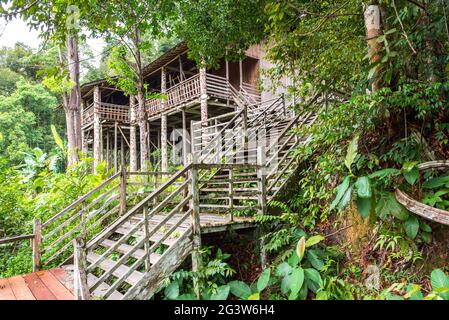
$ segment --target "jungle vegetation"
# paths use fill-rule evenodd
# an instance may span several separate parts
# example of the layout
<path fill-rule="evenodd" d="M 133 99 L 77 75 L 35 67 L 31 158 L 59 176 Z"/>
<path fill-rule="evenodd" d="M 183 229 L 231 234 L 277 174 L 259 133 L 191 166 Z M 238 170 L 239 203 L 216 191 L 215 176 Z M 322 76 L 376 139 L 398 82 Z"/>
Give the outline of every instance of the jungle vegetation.
<path fill-rule="evenodd" d="M 446 226 L 423 219 L 406 210 L 394 197 L 394 189 L 405 190 L 423 203 L 445 210 L 449 208 L 449 177 L 440 172 L 419 173 L 418 163 L 447 159 L 449 152 L 449 4 L 443 0 L 285 0 L 207 0 L 65 1 L 38 2 L 24 0 L 2 1 L 0 14 L 6 18 L 21 17 L 41 32 L 46 44 L 36 52 L 22 44 L 0 50 L 0 238 L 30 230 L 33 217 L 50 215 L 105 178 L 105 169 L 91 175 L 92 160 L 79 155 L 78 129 L 74 120 L 79 114 L 79 84 L 101 76 L 120 75 L 119 87 L 143 98 L 147 90 L 142 84 L 142 65 L 166 46 L 181 39 L 187 42 L 191 57 L 200 64 L 215 65 L 219 58 L 237 59 L 248 46 L 265 41 L 268 59 L 274 64 L 267 74 L 275 85 L 284 74 L 295 80 L 288 93 L 302 98 L 295 108 L 299 113 L 315 106 L 305 102 L 317 94 L 326 98 L 325 107 L 318 110 L 318 119 L 313 126 L 296 134 L 312 134 L 311 143 L 296 151 L 302 165 L 297 183 L 291 187 L 290 196 L 270 204 L 272 214 L 256 218 L 267 233 L 263 235 L 270 265 L 252 278 L 242 277 L 232 265 L 232 256 L 216 248 L 204 247 L 205 267 L 196 273 L 181 269 L 168 280 L 159 297 L 167 299 L 194 299 L 192 280 L 199 280 L 202 299 L 449 299 L 448 230 Z M 0 254 L 0 277 L 31 270 L 26 258 L 30 248 L 14 247 L 15 255 Z M 89 52 L 83 49 L 85 36 L 104 36 L 107 42 L 99 68 L 88 63 Z M 370 36 L 370 24 L 365 13 L 369 4 L 379 9 L 379 27 L 376 37 Z M 66 26 L 68 8 L 74 4 L 78 6 L 79 22 L 73 29 Z M 83 61 L 81 77 L 68 66 L 74 61 Z M 256 266 L 246 263 L 245 268 L 256 271 Z M 66 110 L 64 118 L 56 110 Z"/>

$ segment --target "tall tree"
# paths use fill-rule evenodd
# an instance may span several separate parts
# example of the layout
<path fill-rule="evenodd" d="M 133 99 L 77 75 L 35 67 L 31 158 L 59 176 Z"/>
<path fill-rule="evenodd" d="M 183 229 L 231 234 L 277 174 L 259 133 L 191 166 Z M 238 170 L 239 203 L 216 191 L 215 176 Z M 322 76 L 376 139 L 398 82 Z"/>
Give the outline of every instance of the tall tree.
<path fill-rule="evenodd" d="M 241 58 L 244 52 L 250 45 L 258 43 L 265 38 L 264 26 L 266 21 L 266 16 L 264 13 L 264 7 L 267 0 L 249 0 L 245 1 L 233 0 L 223 0 L 219 1 L 209 0 L 181 0 L 175 2 L 176 13 L 173 17 L 171 24 L 178 37 L 186 41 L 189 48 L 189 56 L 199 64 L 204 63 L 208 66 L 214 66 L 222 58 L 227 55 L 229 60 Z"/>
<path fill-rule="evenodd" d="M 63 102 L 66 118 L 68 149 L 68 165 L 70 166 L 78 161 L 78 153 L 81 148 L 81 104 L 79 76 L 79 65 L 78 42 L 80 27 L 80 16 L 86 16 L 89 11 L 89 1 L 56 1 L 10 0 L 0 0 L 0 12 L 7 20 L 18 16 L 25 20 L 30 27 L 41 31 L 41 35 L 45 41 L 53 41 L 61 46 L 65 46 L 66 56 L 66 62 L 61 53 L 61 68 L 63 72 L 63 77 L 66 77 L 71 84 L 70 88 L 64 87 L 67 91 L 63 96 Z"/>
<path fill-rule="evenodd" d="M 111 67 L 119 72 L 118 86 L 128 94 L 137 96 L 137 118 L 140 135 L 140 158 L 141 168 L 145 168 L 148 158 L 147 123 L 145 107 L 145 97 L 147 89 L 144 83 L 144 67 L 146 63 L 144 52 L 149 50 L 153 43 L 152 38 L 158 38 L 163 31 L 164 24 L 172 13 L 172 1 L 149 0 L 145 1 L 134 0 L 128 1 L 114 0 L 112 1 L 96 1 L 89 17 L 89 27 L 95 34 L 105 37 L 107 41 L 116 44 L 112 52 L 113 57 Z"/>

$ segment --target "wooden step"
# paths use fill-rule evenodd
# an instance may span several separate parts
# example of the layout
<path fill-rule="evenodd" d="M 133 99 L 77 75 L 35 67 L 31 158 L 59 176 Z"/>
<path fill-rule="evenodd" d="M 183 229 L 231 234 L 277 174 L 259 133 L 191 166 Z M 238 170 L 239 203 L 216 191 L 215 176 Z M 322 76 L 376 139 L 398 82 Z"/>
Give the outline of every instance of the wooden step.
<path fill-rule="evenodd" d="M 103 282 L 96 288 L 92 294 L 94 296 L 98 297 L 102 297 L 104 293 L 105 293 L 109 290 L 110 286 L 107 284 Z M 119 292 L 115 290 L 114 290 L 108 298 L 108 300 L 121 300 L 123 296 L 124 295 Z M 87 276 L 87 281 L 89 286 L 92 286 L 99 279 L 94 275 L 90 273 Z"/>
<path fill-rule="evenodd" d="M 143 277 L 142 273 L 138 271 L 133 271 L 125 280 L 128 284 L 133 285 L 137 284 L 139 280 Z M 108 271 L 113 268 L 116 264 L 116 262 L 110 259 L 105 259 L 99 263 L 98 267 L 105 271 Z M 119 278 L 125 274 L 130 268 L 124 265 L 121 265 L 113 271 L 111 274 Z M 90 251 L 87 255 L 87 260 L 91 263 L 95 262 L 100 256 L 95 253 Z"/>
<path fill-rule="evenodd" d="M 128 223 L 121 226 L 115 230 L 115 232 L 123 235 L 128 233 L 131 228 L 133 227 L 132 225 Z M 173 243 L 177 240 L 177 236 L 175 239 L 172 235 L 162 241 L 162 244 L 169 246 L 173 245 Z M 158 242 L 164 235 L 164 234 L 163 234 L 159 232 L 156 233 L 150 237 L 150 241 L 154 243 Z M 133 234 L 133 236 L 141 238 L 145 237 L 144 236 L 143 228 L 141 228 Z M 176 231 L 180 230 L 177 234 L 181 235 L 184 229 L 179 227 Z M 169 229 L 167 226 L 167 230 Z"/>
<path fill-rule="evenodd" d="M 120 246 L 114 250 L 120 253 L 125 254 L 131 251 L 132 250 L 132 246 L 127 244 L 121 244 Z M 109 248 L 115 245 L 116 241 L 115 241 L 107 239 L 102 241 L 99 245 L 105 248 Z M 144 256 L 146 250 L 142 249 L 138 249 L 133 252 L 131 256 L 137 259 L 139 259 Z M 154 264 L 160 259 L 161 255 L 156 253 L 152 253 L 150 257 L 150 262 L 152 265 Z"/>

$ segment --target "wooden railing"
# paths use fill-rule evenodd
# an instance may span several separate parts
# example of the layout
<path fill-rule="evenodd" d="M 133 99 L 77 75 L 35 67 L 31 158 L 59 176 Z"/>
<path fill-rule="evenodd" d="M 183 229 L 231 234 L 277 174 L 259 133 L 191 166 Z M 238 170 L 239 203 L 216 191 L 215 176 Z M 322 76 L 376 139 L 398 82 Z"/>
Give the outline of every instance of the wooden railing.
<path fill-rule="evenodd" d="M 130 111 L 129 106 L 106 103 L 102 102 L 99 107 L 98 110 L 100 117 L 100 119 L 104 119 L 113 121 L 122 122 L 128 123 L 130 120 Z"/>
<path fill-rule="evenodd" d="M 34 220 L 33 234 L 0 239 L 0 244 L 9 243 L 31 239 L 33 250 L 33 270 L 37 271 L 43 267 L 56 266 L 65 262 L 73 253 L 72 241 L 81 236 L 86 240 L 91 239 L 101 231 L 116 220 L 119 216 L 125 212 L 127 207 L 133 206 L 146 196 L 161 186 L 173 174 L 166 172 L 125 172 L 121 170 L 95 188 L 85 194 L 43 223 L 38 219 Z"/>
<path fill-rule="evenodd" d="M 191 128 L 191 143 L 193 152 L 198 155 L 199 163 L 256 163 L 256 146 L 260 140 L 270 136 L 273 132 L 277 130 L 277 126 L 273 125 L 282 120 L 291 117 L 290 112 L 284 112 L 284 107 L 283 96 L 271 101 L 256 109 L 249 109 L 249 106 L 244 106 L 242 110 L 211 118 L 205 121 L 193 122 Z M 267 133 L 267 128 L 272 131 Z"/>
<path fill-rule="evenodd" d="M 243 95 L 247 98 L 250 103 L 257 104 L 261 102 L 261 95 L 258 89 L 254 86 L 250 84 L 243 82 L 240 87 L 240 90 Z"/>
<path fill-rule="evenodd" d="M 200 83 L 199 74 L 196 74 L 188 79 L 177 84 L 167 90 L 166 94 L 165 104 L 162 103 L 163 99 L 158 99 L 154 98 L 146 100 L 146 109 L 149 117 L 156 115 L 160 113 L 177 107 L 184 104 L 200 98 L 201 93 L 200 88 Z M 223 77 L 207 73 L 206 76 L 206 93 L 209 97 L 223 100 L 234 101 L 241 108 L 246 104 L 254 104 L 260 102 L 260 94 L 254 86 L 244 83 L 240 91 L 235 89 L 228 81 L 225 77 Z"/>
<path fill-rule="evenodd" d="M 83 110 L 82 119 L 83 125 L 85 125 L 91 123 L 94 119 L 94 112 L 93 103 L 88 106 L 88 107 Z"/>
<path fill-rule="evenodd" d="M 190 180 L 188 173 L 192 166 L 188 166 L 178 172 L 131 208 L 122 216 L 88 243 L 85 250 L 94 250 L 119 228 L 127 224 L 139 214 L 142 218 L 125 233 L 115 240 L 114 244 L 100 254 L 95 260 L 85 264 L 85 270 L 77 270 L 78 273 L 91 273 L 107 258 L 118 251 L 121 246 L 130 247 L 126 254 L 122 254 L 107 271 L 103 271 L 88 287 L 89 294 L 93 294 L 99 286 L 117 274 L 116 270 L 122 266 L 138 252 L 143 252 L 127 269 L 126 273 L 121 274 L 101 296 L 106 299 L 118 288 L 126 283 L 133 283 L 135 288 L 131 288 L 124 296 L 124 299 L 132 298 L 144 279 L 128 279 L 141 270 L 149 271 L 154 261 L 153 253 L 162 245 L 165 239 L 176 236 L 173 232 L 191 215 L 192 209 L 184 210 L 191 199 L 189 192 Z M 163 219 L 155 225 L 149 225 L 149 219 L 158 214 L 164 214 Z M 157 232 L 162 233 L 162 237 L 152 244 L 150 240 Z M 173 217 L 177 222 L 167 230 L 167 221 Z M 139 239 L 129 245 L 130 238 Z M 143 228 L 143 237 L 139 236 Z"/>
<path fill-rule="evenodd" d="M 75 281 L 80 284 L 75 287 L 85 287 L 77 293 L 79 298 L 96 296 L 95 292 L 107 282 L 107 288 L 101 292 L 101 299 L 110 299 L 119 289 L 121 293 L 120 299 L 134 299 L 140 296 L 142 291 L 154 291 L 159 283 L 154 278 L 163 279 L 168 275 L 166 269 L 176 263 L 180 263 L 176 248 L 187 242 L 187 253 L 195 249 L 200 230 L 199 226 L 201 213 L 210 210 L 260 210 L 264 205 L 260 203 L 264 191 L 263 178 L 258 173 L 262 174 L 262 166 L 240 164 L 242 165 L 200 164 L 191 163 L 172 176 L 155 191 L 148 195 L 84 246 L 75 245 L 76 258 Z M 214 173 L 224 170 L 233 171 L 224 179 Z M 89 274 L 96 274 L 93 281 L 81 283 Z M 205 197 L 200 195 L 208 193 L 210 189 L 217 193 L 215 197 Z M 113 239 L 106 250 L 102 244 L 109 239 Z M 102 266 L 106 263 L 107 267 Z"/>
<path fill-rule="evenodd" d="M 171 109 L 200 97 L 200 87 L 199 74 L 197 74 L 183 81 L 172 87 L 165 92 L 166 98 L 165 107 L 163 103 L 163 99 L 158 99 L 154 98 L 146 100 L 146 109 L 149 117 L 165 111 Z"/>
<path fill-rule="evenodd" d="M 98 112 L 100 120 L 106 120 L 123 123 L 128 123 L 130 120 L 130 111 L 129 106 L 125 105 L 121 105 L 102 102 L 99 105 L 96 110 L 93 104 L 89 105 L 86 109 L 83 110 L 83 125 L 91 123 L 94 119 L 94 112 Z"/>

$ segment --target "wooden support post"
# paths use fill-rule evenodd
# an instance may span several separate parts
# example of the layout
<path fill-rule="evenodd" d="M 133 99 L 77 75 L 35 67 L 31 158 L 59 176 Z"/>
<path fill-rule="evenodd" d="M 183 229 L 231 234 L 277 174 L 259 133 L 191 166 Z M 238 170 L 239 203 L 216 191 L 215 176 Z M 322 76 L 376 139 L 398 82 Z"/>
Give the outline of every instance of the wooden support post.
<path fill-rule="evenodd" d="M 135 97 L 131 95 L 130 98 L 130 171 L 137 171 L 137 145 L 136 124 L 137 116 L 136 101 Z"/>
<path fill-rule="evenodd" d="M 126 170 L 125 166 L 121 165 L 120 182 L 120 215 L 123 215 L 126 211 L 126 193 L 127 187 Z"/>
<path fill-rule="evenodd" d="M 287 112 L 286 113 L 287 109 L 286 111 L 285 95 L 283 92 L 281 95 L 282 104 L 282 108 L 284 117 L 285 117 Z"/>
<path fill-rule="evenodd" d="M 265 147 L 260 145 L 257 149 L 257 163 L 259 167 L 257 168 L 258 184 L 258 196 L 259 214 L 264 215 L 267 213 L 267 205 L 266 182 L 266 172 L 265 161 L 266 163 L 265 154 Z M 261 262 L 262 268 L 267 268 L 267 256 L 264 242 L 261 238 L 260 243 L 260 248 Z"/>
<path fill-rule="evenodd" d="M 168 165 L 167 130 L 167 115 L 163 114 L 161 117 L 161 167 L 162 171 L 167 171 L 168 169 Z M 161 92 L 163 95 L 166 91 L 166 68 L 162 66 L 161 71 Z M 161 103 L 162 104 L 162 108 L 164 111 L 167 107 L 168 101 L 164 98 Z"/>
<path fill-rule="evenodd" d="M 87 142 L 87 138 L 88 134 L 86 134 L 85 130 L 82 130 L 82 151 L 83 157 L 87 157 L 87 148 L 88 150 Z"/>
<path fill-rule="evenodd" d="M 115 122 L 114 127 L 114 171 L 115 173 L 118 172 L 118 124 L 119 123 Z"/>
<path fill-rule="evenodd" d="M 106 159 L 107 169 L 108 171 L 111 167 L 110 160 L 110 143 L 109 130 L 106 130 Z"/>
<path fill-rule="evenodd" d="M 81 148 L 82 156 L 85 157 L 86 157 L 87 149 L 85 138 L 85 130 L 81 129 Z M 80 127 L 82 128 L 84 123 L 84 111 L 86 107 L 86 103 L 84 99 L 81 99 L 81 123 Z"/>
<path fill-rule="evenodd" d="M 229 181 L 228 185 L 229 191 L 229 212 L 230 210 L 229 219 L 231 221 L 233 221 L 234 214 L 233 210 L 234 211 L 233 207 L 234 203 L 233 192 L 234 192 L 233 187 L 234 177 L 234 173 L 232 168 L 230 168 L 229 171 L 229 175 L 228 177 Z"/>
<path fill-rule="evenodd" d="M 101 134 L 100 113 L 101 93 L 99 87 L 95 85 L 93 95 L 94 104 L 93 108 L 94 112 L 93 128 L 94 134 L 93 148 L 94 166 L 94 172 L 96 172 L 96 168 L 101 161 Z"/>
<path fill-rule="evenodd" d="M 42 227 L 41 220 L 36 218 L 35 220 L 34 218 L 34 226 L 33 231 L 34 235 L 32 248 L 33 250 L 33 272 L 36 272 L 40 270 L 41 264 L 41 253 L 40 249 L 42 240 Z"/>
<path fill-rule="evenodd" d="M 188 150 L 188 134 L 186 120 L 186 113 L 184 109 L 182 109 L 182 131 L 183 129 L 182 136 L 183 156 L 183 162 L 184 166 L 187 166 L 188 160 L 188 155 L 190 150 Z"/>
<path fill-rule="evenodd" d="M 148 206 L 146 203 L 143 208 L 144 228 L 144 237 L 145 241 L 144 242 L 144 246 L 145 252 L 147 256 L 145 260 L 145 270 L 147 273 L 150 269 L 151 264 L 150 261 L 151 252 L 150 250 L 151 244 L 150 246 L 149 231 L 148 210 Z"/>
<path fill-rule="evenodd" d="M 81 230 L 80 237 L 83 237 L 81 238 L 86 239 L 87 235 L 87 221 L 88 217 L 87 212 L 87 206 L 85 201 L 83 201 L 81 207 L 82 205 L 81 213 L 80 211 L 81 225 Z"/>
<path fill-rule="evenodd" d="M 183 71 L 182 58 L 180 54 L 178 58 L 179 62 L 179 68 L 180 76 L 180 80 L 183 81 L 185 80 L 185 75 Z"/>
<path fill-rule="evenodd" d="M 86 264 L 87 262 L 86 251 L 85 240 L 80 237 L 73 240 L 74 248 L 74 291 L 76 300 L 90 300 L 90 293 L 87 280 Z"/>
<path fill-rule="evenodd" d="M 200 217 L 200 208 L 199 206 L 200 202 L 199 193 L 198 170 L 194 165 L 190 171 L 190 192 L 192 197 L 190 205 L 192 211 L 191 215 L 192 231 L 192 240 L 193 244 L 192 257 L 192 272 L 198 272 L 201 267 L 201 256 L 200 252 L 201 246 L 201 240 Z M 197 298 L 200 298 L 200 290 L 198 282 L 194 280 L 194 290 Z M 193 156 L 191 158 L 192 163 L 194 161 Z"/>
<path fill-rule="evenodd" d="M 225 64 L 226 80 L 226 89 L 227 105 L 229 108 L 229 99 L 230 95 L 229 90 L 229 63 L 226 56 L 225 60 Z"/>
<path fill-rule="evenodd" d="M 151 140 L 150 127 L 150 123 L 151 122 L 147 121 L 147 140 L 148 156 L 148 161 L 150 161 L 151 147 Z"/>
<path fill-rule="evenodd" d="M 202 66 L 199 70 L 200 91 L 200 98 L 201 116 L 201 120 L 202 122 L 206 122 L 208 118 L 208 109 L 207 98 L 208 100 L 207 92 L 206 71 L 206 70 L 205 66 Z"/>
<path fill-rule="evenodd" d="M 242 154 L 242 163 L 244 163 L 249 159 L 248 150 L 248 114 L 247 105 L 245 104 L 243 111 L 242 118 L 243 116 L 242 127 L 242 149 L 243 147 Z"/>
<path fill-rule="evenodd" d="M 165 172 L 168 171 L 168 155 L 167 134 L 167 116 L 168 115 L 164 114 L 161 117 L 161 135 L 160 133 L 161 141 L 161 171 Z"/>
<path fill-rule="evenodd" d="M 243 71 L 242 60 L 239 60 L 239 82 L 240 88 L 239 86 L 239 91 L 241 91 L 243 84 Z"/>
<path fill-rule="evenodd" d="M 126 164 L 125 143 L 123 136 L 123 135 L 120 136 L 121 150 L 121 156 L 120 158 L 121 166 L 126 168 Z"/>

